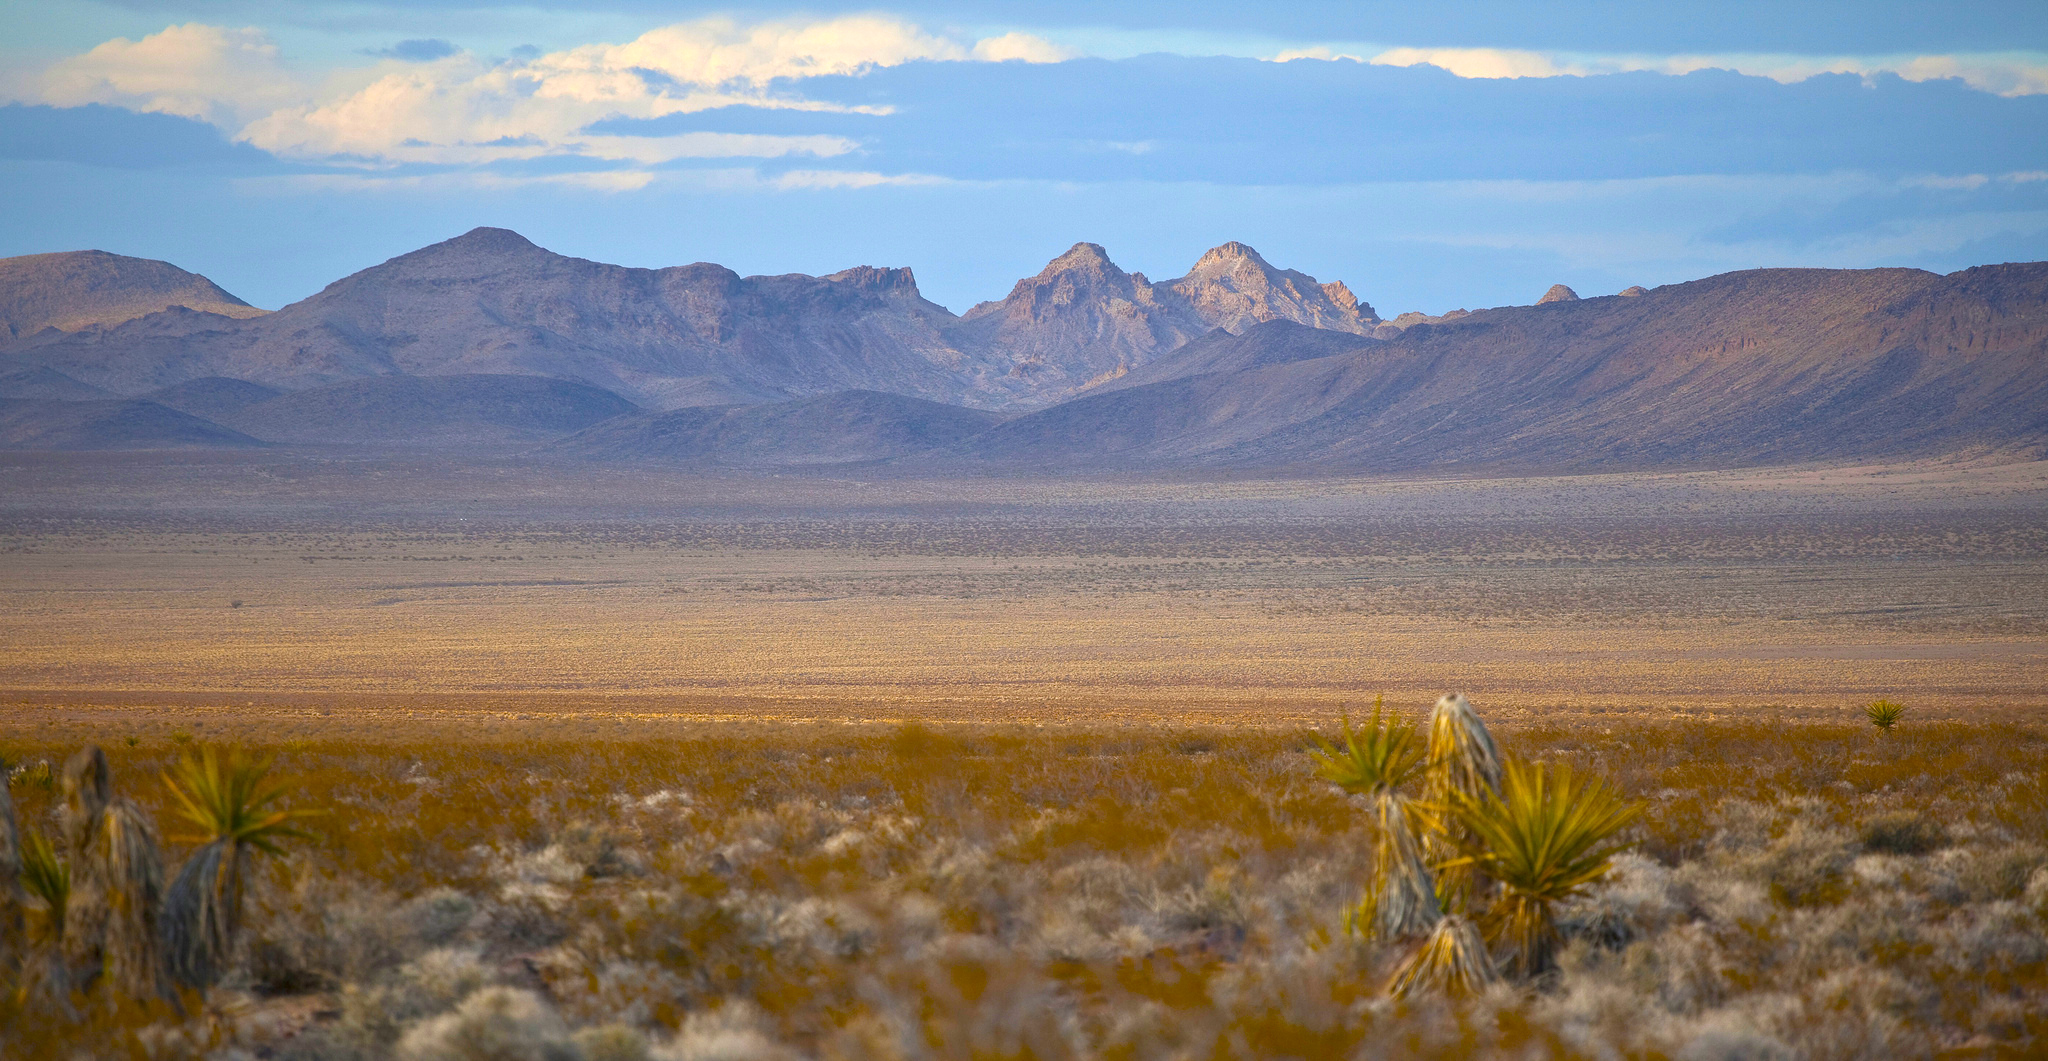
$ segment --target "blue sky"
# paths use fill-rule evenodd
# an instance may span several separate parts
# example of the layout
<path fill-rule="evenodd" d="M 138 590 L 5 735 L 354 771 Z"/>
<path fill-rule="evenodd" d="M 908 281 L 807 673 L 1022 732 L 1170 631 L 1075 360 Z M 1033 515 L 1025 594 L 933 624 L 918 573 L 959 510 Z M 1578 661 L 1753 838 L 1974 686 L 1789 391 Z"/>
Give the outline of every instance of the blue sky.
<path fill-rule="evenodd" d="M 89 247 L 174 261 L 265 307 L 285 304 L 349 272 L 481 224 L 509 226 L 562 253 L 647 267 L 715 260 L 745 272 L 827 272 L 855 264 L 914 266 L 926 295 L 957 310 L 996 297 L 1078 239 L 1102 243 L 1125 268 L 1172 278 L 1209 246 L 1237 238 L 1284 266 L 1346 282 L 1384 314 L 1530 302 L 1555 281 L 1592 295 L 1760 265 L 1959 267 L 2048 257 L 2048 19 L 2038 3 L 1293 3 L 670 4 L 239 0 L 5 1 L 0 28 L 0 255 Z"/>

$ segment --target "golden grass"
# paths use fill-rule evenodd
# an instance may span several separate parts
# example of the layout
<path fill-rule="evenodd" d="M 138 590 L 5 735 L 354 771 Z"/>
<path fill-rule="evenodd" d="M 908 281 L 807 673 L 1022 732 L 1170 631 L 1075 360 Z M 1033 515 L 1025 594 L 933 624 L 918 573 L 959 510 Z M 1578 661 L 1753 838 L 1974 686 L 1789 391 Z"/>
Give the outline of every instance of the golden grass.
<path fill-rule="evenodd" d="M 572 1024 L 611 1020 L 625 1003 L 594 986 L 605 969 L 631 967 L 645 984 L 635 1019 L 656 1036 L 736 999 L 758 1008 L 763 1033 L 803 1050 L 855 1056 L 905 1018 L 943 1056 L 1068 1056 L 1077 1046 L 1153 1057 L 1162 1043 L 1212 1035 L 1229 1056 L 1311 1056 L 1373 1042 L 1421 1057 L 1459 1040 L 1484 1053 L 1521 1044 L 1568 1053 L 1541 995 L 1450 1010 L 1373 1008 L 1400 952 L 1346 939 L 1340 921 L 1366 871 L 1371 841 L 1363 808 L 1317 777 L 1305 734 L 1278 730 L 1005 727 L 964 725 L 786 727 L 695 725 L 675 737 L 614 740 L 486 733 L 464 741 L 375 734 L 257 745 L 296 786 L 291 803 L 335 807 L 339 813 L 267 875 L 246 930 L 257 941 L 307 933 L 308 907 L 355 894 L 379 910 L 451 886 L 500 912 L 534 918 L 533 935 L 488 944 L 491 961 L 524 960 Z M 1812 828 L 1848 828 L 1898 804 L 1923 808 L 1955 833 L 2040 852 L 2048 837 L 2048 734 L 2039 725 L 1914 721 L 1879 743 L 1859 718 L 1831 724 L 1623 721 L 1604 726 L 1494 723 L 1498 741 L 1515 754 L 1602 772 L 1647 805 L 1627 838 L 1669 865 L 1723 866 L 1734 799 L 1775 808 L 1755 842 L 1774 852 Z M 1985 998 L 2048 1000 L 2048 957 L 1953 971 L 1924 944 L 1905 943 L 1858 959 L 1934 992 L 1898 1034 L 1900 1046 L 1975 1033 Z M 1705 922 L 1732 964 L 1717 991 L 1805 991 L 1803 909 L 1870 900 L 1851 877 L 1834 886 L 1788 894 L 1766 922 Z M 167 822 L 177 807 L 155 778 L 185 751 L 163 735 L 127 743 L 115 727 L 101 733 L 121 789 Z M 1931 932 L 1992 898 L 1955 895 L 1920 908 L 1897 930 Z M 113 1051 L 134 1025 L 13 1032 L 52 1049 L 83 1034 Z M 740 912 L 764 905 L 815 921 L 785 943 Z M 527 886 L 509 866 L 545 855 L 591 871 Z M 74 745 L 12 733 L 0 749 L 16 762 L 58 757 Z M 14 787 L 26 823 L 47 818 L 51 796 L 26 783 Z M 259 1043 L 267 1033 L 234 1018 L 212 1033 Z M 339 1000 L 305 1027 L 352 1027 Z M 2037 1007 L 2011 1035 L 2048 1036 Z M 1789 872 L 1777 855 L 1728 874 Z M 548 903 L 511 899 L 516 886 L 558 892 Z M 265 1014 L 289 1003 L 291 992 L 246 1001 Z M 1323 891 L 1294 896 L 1309 866 Z M 924 999 L 907 1018 L 887 1000 Z M 1129 878 L 1113 903 L 1100 881 Z"/>

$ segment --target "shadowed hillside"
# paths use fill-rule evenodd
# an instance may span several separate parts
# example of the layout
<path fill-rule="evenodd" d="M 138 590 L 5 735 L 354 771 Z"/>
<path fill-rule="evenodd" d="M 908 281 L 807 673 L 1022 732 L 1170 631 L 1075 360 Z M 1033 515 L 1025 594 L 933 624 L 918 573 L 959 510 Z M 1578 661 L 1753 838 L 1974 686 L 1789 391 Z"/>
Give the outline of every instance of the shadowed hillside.
<path fill-rule="evenodd" d="M 1569 468 L 1810 460 L 1978 448 L 2039 450 L 2048 432 L 2048 264 L 1979 267 L 1946 277 L 1913 270 L 1756 270 L 1661 288 L 1639 296 L 1598 298 L 1483 311 L 1448 323 L 1413 326 L 1391 341 L 1350 354 L 1177 379 L 1079 399 L 1005 424 L 963 446 L 962 454 L 995 463 L 1149 466 L 1194 464 L 1388 469 L 1460 464 Z"/>
<path fill-rule="evenodd" d="M 813 465 L 885 460 L 956 445 L 994 425 L 998 415 L 903 396 L 861 391 L 850 391 L 792 402 L 725 408 L 698 408 L 610 420 L 562 441 L 557 451 L 588 459 L 772 465 Z"/>

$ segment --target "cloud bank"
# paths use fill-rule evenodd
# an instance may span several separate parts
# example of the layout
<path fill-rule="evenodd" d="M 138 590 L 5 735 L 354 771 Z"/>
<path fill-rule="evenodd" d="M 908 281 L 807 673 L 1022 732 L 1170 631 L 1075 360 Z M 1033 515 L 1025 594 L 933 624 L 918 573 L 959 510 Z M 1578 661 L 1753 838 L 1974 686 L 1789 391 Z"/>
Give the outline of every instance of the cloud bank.
<path fill-rule="evenodd" d="M 901 20 L 877 16 L 853 16 L 820 21 L 786 20 L 747 24 L 716 18 L 664 26 L 623 44 L 591 44 L 521 59 L 491 59 L 464 52 L 439 39 L 401 41 L 372 66 L 309 77 L 291 70 L 264 31 L 197 24 L 173 26 L 138 40 L 116 39 L 50 66 L 34 84 L 33 101 L 67 107 L 94 103 L 195 118 L 218 126 L 240 140 L 285 158 L 333 160 L 379 167 L 410 163 L 468 166 L 562 156 L 645 165 L 691 158 L 836 156 L 857 146 L 841 137 L 694 133 L 664 138 L 587 135 L 584 128 L 604 119 L 647 119 L 731 106 L 800 110 L 848 109 L 802 97 L 791 86 L 817 76 L 851 76 L 915 61 L 1048 63 L 1070 58 L 1070 53 L 1035 36 L 1013 32 L 972 42 L 934 34 Z"/>

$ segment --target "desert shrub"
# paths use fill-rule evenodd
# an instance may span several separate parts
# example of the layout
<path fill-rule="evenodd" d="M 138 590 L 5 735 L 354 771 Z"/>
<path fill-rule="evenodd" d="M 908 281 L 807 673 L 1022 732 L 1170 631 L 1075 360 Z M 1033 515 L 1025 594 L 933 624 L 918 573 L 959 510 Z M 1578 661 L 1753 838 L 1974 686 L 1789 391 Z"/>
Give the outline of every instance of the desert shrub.
<path fill-rule="evenodd" d="M 1926 854 L 1947 845 L 1949 841 L 1947 829 L 1938 821 L 1921 813 L 1900 812 L 1882 815 L 1865 822 L 1859 838 L 1865 851 L 1911 856 Z"/>
<path fill-rule="evenodd" d="M 454 1012 L 431 1018 L 408 1031 L 398 1042 L 395 1057 L 400 1061 L 582 1061 L 582 1052 L 557 1014 L 535 993 L 495 986 L 472 994 Z"/>
<path fill-rule="evenodd" d="M 1773 900 L 1785 906 L 1801 907 L 1838 903 L 1849 895 L 1847 871 L 1852 861 L 1853 849 L 1846 834 L 1817 827 L 1800 820 L 1754 861 L 1755 871 Z"/>
<path fill-rule="evenodd" d="M 938 727 L 949 746 L 898 756 L 892 727 L 706 727 L 685 737 L 317 741 L 269 749 L 304 801 L 341 812 L 252 874 L 240 946 L 204 1014 L 90 1012 L 19 1023 L 0 1008 L 0 1041 L 25 1061 L 169 1054 L 171 1038 L 222 1058 L 388 1061 L 410 1034 L 455 1027 L 473 997 L 502 990 L 539 998 L 541 1038 L 594 1059 L 602 1043 L 651 1056 L 1127 1056 L 1707 1056 L 1784 1046 L 1808 1057 L 1925 1056 L 1982 1035 L 1985 1053 L 2021 1055 L 2048 1034 L 2048 957 L 2038 952 L 2048 900 L 2033 777 L 2048 772 L 2048 735 L 2033 725 L 1923 721 L 1878 751 L 1864 725 L 1701 720 L 1614 721 L 1597 729 L 1535 720 L 1494 726 L 1501 748 L 1606 775 L 1647 805 L 1627 836 L 1663 839 L 1616 858 L 1610 875 L 1557 908 L 1557 970 L 1531 987 L 1389 1002 L 1383 992 L 1409 948 L 1345 934 L 1341 914 L 1373 870 L 1372 826 L 1360 803 L 1307 771 L 1296 733 Z M 1874 809 L 1905 804 L 1950 823 L 1953 845 L 1921 857 L 1866 851 L 1860 833 Z M 118 777 L 155 777 L 182 749 L 153 738 L 107 749 Z M 22 822 L 52 822 L 56 794 L 16 784 Z M 170 793 L 150 784 L 129 792 L 143 814 L 170 823 Z M 591 875 L 607 839 L 628 871 Z M 1795 883 L 1818 876 L 1836 895 L 1788 907 L 1808 892 Z M 71 750 L 43 740 L 21 751 L 61 762 Z"/>

